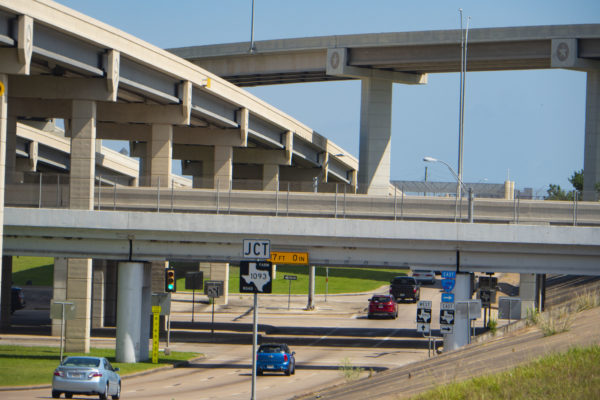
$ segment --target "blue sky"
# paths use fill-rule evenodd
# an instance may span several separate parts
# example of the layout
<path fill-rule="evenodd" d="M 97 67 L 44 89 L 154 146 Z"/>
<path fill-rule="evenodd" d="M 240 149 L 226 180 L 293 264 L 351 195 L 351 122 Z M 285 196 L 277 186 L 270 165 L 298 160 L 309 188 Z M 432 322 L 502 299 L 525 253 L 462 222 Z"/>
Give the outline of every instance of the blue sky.
<path fill-rule="evenodd" d="M 467 74 L 464 135 L 464 181 L 500 183 L 510 176 L 518 188 L 531 187 L 539 195 L 543 195 L 549 183 L 557 183 L 567 190 L 572 189 L 567 177 L 583 166 L 586 77 L 584 73 L 561 70 L 481 72 Z M 564 24 L 600 23 L 600 0 L 483 0 L 461 1 L 446 0 L 414 1 L 392 0 L 305 0 L 301 1 L 255 0 L 255 40 L 331 35 L 449 29 L 457 29 L 460 25 L 458 9 L 471 18 L 470 28 Z M 125 31 L 162 48 L 246 41 L 250 40 L 251 0 L 182 0 L 169 2 L 162 0 L 58 0 L 63 4 Z M 391 180 L 423 180 L 426 164 L 421 161 L 425 155 L 446 161 L 457 170 L 458 146 L 459 74 L 432 74 L 426 86 L 394 85 Z M 360 97 L 360 82 L 343 82 L 300 84 L 252 88 L 248 90 L 332 140 L 354 155 L 358 157 Z M 429 181 L 452 181 L 452 176 L 442 164 L 428 164 Z"/>

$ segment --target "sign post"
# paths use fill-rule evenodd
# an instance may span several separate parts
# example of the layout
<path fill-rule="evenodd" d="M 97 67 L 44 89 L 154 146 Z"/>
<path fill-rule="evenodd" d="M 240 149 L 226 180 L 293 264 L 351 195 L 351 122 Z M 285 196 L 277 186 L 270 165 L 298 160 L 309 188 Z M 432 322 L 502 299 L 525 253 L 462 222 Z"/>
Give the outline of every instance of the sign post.
<path fill-rule="evenodd" d="M 211 336 L 214 335 L 214 314 L 215 298 L 221 297 L 224 291 L 224 281 L 212 280 L 214 281 L 207 281 L 204 285 L 204 291 L 207 296 L 211 299 L 212 305 L 212 313 L 211 332 Z"/>
<path fill-rule="evenodd" d="M 289 281 L 288 301 L 288 310 L 290 310 L 291 291 L 291 284 L 292 280 L 297 280 L 297 276 L 295 275 L 284 275 L 284 279 Z"/>
<path fill-rule="evenodd" d="M 417 332 L 423 333 L 424 338 L 427 333 L 428 335 L 428 356 L 431 356 L 431 334 L 430 327 L 432 311 L 432 301 L 420 300 L 417 305 L 417 314 L 416 318 L 417 326 Z"/>
<path fill-rule="evenodd" d="M 261 261 L 271 259 L 270 244 L 270 240 L 245 239 L 243 242 L 243 254 L 246 259 L 251 258 L 257 261 L 240 261 L 240 293 L 254 293 L 253 333 L 252 356 L 252 379 L 251 400 L 256 400 L 256 362 L 257 340 L 258 310 L 258 293 L 272 293 L 272 282 L 273 270 L 271 261 Z"/>
<path fill-rule="evenodd" d="M 65 324 L 65 320 L 71 320 L 75 318 L 76 306 L 73 302 L 53 301 L 51 304 L 51 319 L 61 319 L 61 331 L 60 362 L 64 361 L 63 360 L 64 338 L 65 334 L 64 329 Z"/>
<path fill-rule="evenodd" d="M 455 303 L 442 302 L 440 305 L 440 329 L 441 333 L 449 333 L 449 334 L 453 333 L 454 322 L 455 312 Z"/>

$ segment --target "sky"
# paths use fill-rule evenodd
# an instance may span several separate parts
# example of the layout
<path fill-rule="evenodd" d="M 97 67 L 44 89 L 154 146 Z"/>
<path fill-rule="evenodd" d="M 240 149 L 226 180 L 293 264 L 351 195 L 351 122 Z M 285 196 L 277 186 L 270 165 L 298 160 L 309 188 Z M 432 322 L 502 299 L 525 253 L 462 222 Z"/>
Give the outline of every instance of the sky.
<path fill-rule="evenodd" d="M 583 167 L 586 73 L 566 70 L 536 70 L 531 71 L 469 72 L 466 77 L 464 133 L 463 178 L 465 182 L 503 183 L 509 177 L 519 189 L 529 187 L 542 197 L 551 182 L 567 190 L 573 189 L 567 178 Z M 462 7 L 465 24 L 468 16 L 470 28 L 600 23 L 600 1 L 596 0 L 431 0 L 415 1 L 393 0 L 255 0 L 254 41 L 330 35 L 458 29 L 461 23 L 458 9 Z M 252 0 L 127 0 L 58 0 L 58 2 L 163 48 L 250 41 Z M 429 181 L 454 181 L 445 165 L 423 163 L 423 157 L 430 156 L 444 161 L 458 170 L 459 73 L 451 74 L 430 74 L 426 85 L 394 85 L 392 112 L 391 180 L 424 180 L 426 168 Z M 360 83 L 356 81 L 282 85 L 251 88 L 247 90 L 312 128 L 357 157 L 359 147 Z"/>

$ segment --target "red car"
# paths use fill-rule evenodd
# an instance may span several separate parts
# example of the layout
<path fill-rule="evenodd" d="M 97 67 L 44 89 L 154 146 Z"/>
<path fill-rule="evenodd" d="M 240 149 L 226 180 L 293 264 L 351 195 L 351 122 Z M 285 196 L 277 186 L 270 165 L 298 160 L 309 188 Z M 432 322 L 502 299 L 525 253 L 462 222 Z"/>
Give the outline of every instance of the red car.
<path fill-rule="evenodd" d="M 369 301 L 368 318 L 372 318 L 376 316 L 386 316 L 391 318 L 396 319 L 398 315 L 398 310 L 396 301 L 392 295 L 374 295 Z"/>

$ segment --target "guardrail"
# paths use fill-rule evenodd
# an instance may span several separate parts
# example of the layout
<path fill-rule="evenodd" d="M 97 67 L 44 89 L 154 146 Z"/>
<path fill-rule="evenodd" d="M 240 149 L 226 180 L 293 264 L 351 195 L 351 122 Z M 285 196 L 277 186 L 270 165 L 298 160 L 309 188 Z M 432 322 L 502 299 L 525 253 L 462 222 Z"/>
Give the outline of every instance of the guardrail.
<path fill-rule="evenodd" d="M 274 191 L 229 189 L 225 190 L 209 189 L 108 186 L 99 179 L 94 194 L 94 210 L 120 210 L 260 215 L 374 219 L 467 222 L 468 206 L 466 198 L 457 202 L 456 197 L 405 196 L 400 192 L 387 196 L 370 196 L 338 191 L 335 184 L 329 184 L 335 190 L 329 193 L 301 192 L 291 190 Z M 517 199 L 513 200 L 474 198 L 474 222 L 487 223 L 600 226 L 600 202 L 574 202 L 529 200 Z M 52 208 L 68 208 L 69 188 L 68 175 L 38 175 L 37 179 L 24 179 L 17 183 L 6 183 L 5 206 Z"/>

